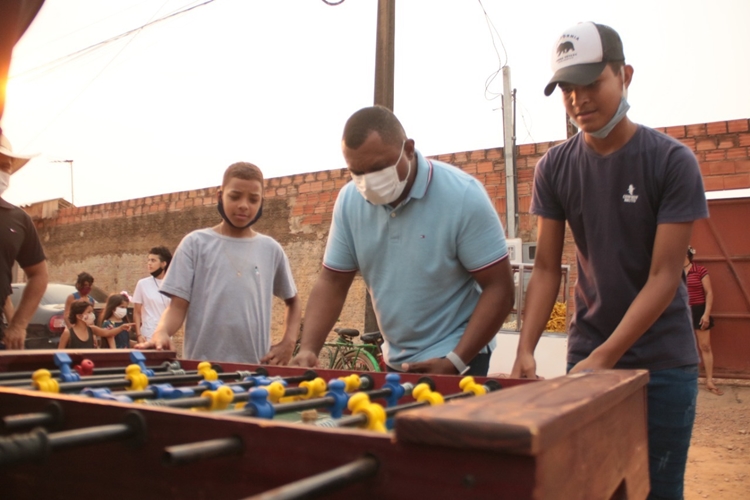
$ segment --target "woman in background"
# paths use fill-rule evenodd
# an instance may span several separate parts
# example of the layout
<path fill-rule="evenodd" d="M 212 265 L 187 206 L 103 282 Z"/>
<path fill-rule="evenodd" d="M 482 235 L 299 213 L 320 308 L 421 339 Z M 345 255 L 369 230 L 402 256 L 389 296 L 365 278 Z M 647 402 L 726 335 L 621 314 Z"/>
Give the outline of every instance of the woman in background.
<path fill-rule="evenodd" d="M 706 374 L 706 386 L 709 391 L 717 395 L 724 395 L 723 391 L 714 384 L 713 377 L 713 355 L 710 342 L 710 330 L 714 325 L 711 315 L 713 300 L 713 293 L 710 279 L 707 269 L 693 262 L 695 251 L 692 247 L 688 247 L 684 268 L 686 276 L 690 306 L 692 311 L 693 323 L 699 346 Z"/>

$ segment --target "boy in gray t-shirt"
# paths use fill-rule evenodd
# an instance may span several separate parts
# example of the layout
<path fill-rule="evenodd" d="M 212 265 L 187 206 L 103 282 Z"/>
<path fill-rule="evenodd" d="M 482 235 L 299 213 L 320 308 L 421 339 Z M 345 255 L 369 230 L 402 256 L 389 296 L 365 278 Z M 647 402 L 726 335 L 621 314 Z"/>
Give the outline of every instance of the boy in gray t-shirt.
<path fill-rule="evenodd" d="M 693 222 L 708 215 L 701 174 L 694 154 L 681 143 L 651 129 L 631 122 L 627 117 L 627 89 L 632 80 L 633 66 L 626 65 L 620 36 L 609 27 L 588 22 L 567 29 L 555 45 L 552 58 L 554 75 L 544 91 L 547 96 L 559 85 L 568 116 L 582 131 L 566 142 L 549 150 L 536 166 L 531 211 L 538 216 L 538 239 L 534 269 L 530 280 L 513 377 L 535 377 L 534 349 L 547 321 L 559 289 L 566 221 L 575 239 L 578 276 L 575 292 L 575 312 L 570 328 L 568 347 L 568 366 L 571 373 L 594 369 L 641 368 L 650 370 L 647 408 L 651 498 L 682 499 L 684 472 L 695 413 L 698 357 L 688 310 L 686 288 L 681 278 L 684 250 L 689 243 Z"/>
<path fill-rule="evenodd" d="M 288 260 L 280 244 L 270 237 L 255 232 L 250 226 L 262 215 L 263 177 L 259 168 L 249 163 L 235 163 L 226 170 L 218 197 L 218 210 L 223 220 L 216 226 L 191 232 L 182 241 L 176 251 L 160 291 L 172 299 L 162 317 L 151 340 L 135 347 L 163 349 L 169 347 L 169 339 L 185 321 L 185 358 L 218 361 L 275 364 L 286 364 L 291 358 L 300 327 L 301 308 Z M 272 295 L 283 299 L 287 307 L 284 336 L 278 344 L 270 345 Z"/>

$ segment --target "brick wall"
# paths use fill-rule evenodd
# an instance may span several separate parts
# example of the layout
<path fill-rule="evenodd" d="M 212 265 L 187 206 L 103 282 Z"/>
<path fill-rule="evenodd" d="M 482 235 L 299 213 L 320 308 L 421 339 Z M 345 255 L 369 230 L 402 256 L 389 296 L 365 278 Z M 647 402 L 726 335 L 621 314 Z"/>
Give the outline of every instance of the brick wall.
<path fill-rule="evenodd" d="M 126 289 L 132 293 L 138 279 L 146 276 L 145 259 L 149 248 L 162 244 L 174 249 L 185 234 L 192 230 L 217 224 L 220 220 L 216 210 L 216 187 L 84 207 L 59 208 L 56 217 L 37 219 L 37 226 L 48 256 L 51 281 L 72 283 L 77 273 L 86 270 L 94 275 L 97 285 L 110 292 Z M 263 217 L 256 226 L 258 230 L 275 238 L 283 245 L 289 257 L 301 298 L 305 304 L 319 270 L 336 194 L 349 179 L 345 168 L 265 180 L 266 202 Z M 663 128 L 659 129 L 689 146 L 698 157 L 707 191 L 750 188 L 750 120 L 743 119 Z M 474 176 L 484 184 L 504 224 L 506 220 L 504 155 L 502 147 L 484 150 L 439 155 L 435 159 L 453 164 Z M 554 142 L 520 145 L 517 154 L 517 185 L 519 217 L 518 235 L 525 242 L 536 240 L 536 219 L 529 214 L 534 166 Z M 340 325 L 362 329 L 364 322 L 365 287 L 359 276 L 355 281 L 340 319 Z M 571 265 L 571 283 L 575 282 L 575 252 L 572 238 L 568 231 L 562 263 Z M 283 302 L 277 301 L 274 312 L 274 336 L 280 335 L 283 318 Z"/>

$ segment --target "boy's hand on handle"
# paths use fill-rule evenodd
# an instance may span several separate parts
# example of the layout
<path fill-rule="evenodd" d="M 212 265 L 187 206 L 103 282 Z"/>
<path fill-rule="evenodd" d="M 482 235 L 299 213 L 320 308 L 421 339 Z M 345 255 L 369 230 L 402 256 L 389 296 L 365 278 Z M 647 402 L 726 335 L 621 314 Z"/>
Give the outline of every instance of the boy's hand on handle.
<path fill-rule="evenodd" d="M 456 368 L 451 361 L 446 358 L 432 358 L 424 361 L 409 363 L 403 363 L 400 368 L 405 372 L 455 375 L 458 373 Z"/>
<path fill-rule="evenodd" d="M 568 373 L 571 374 L 595 370 L 608 369 L 612 368 L 615 364 L 608 361 L 602 356 L 598 354 L 597 350 L 594 350 L 590 355 L 577 363 Z"/>
<path fill-rule="evenodd" d="M 166 350 L 170 350 L 170 339 L 168 334 L 161 332 L 157 330 L 151 339 L 144 342 L 140 343 L 135 346 L 136 349 L 147 349 Z"/>
<path fill-rule="evenodd" d="M 517 354 L 510 376 L 510 378 L 526 378 L 535 379 L 539 378 L 536 374 L 536 364 L 535 359 L 532 352 L 532 354 Z"/>
<path fill-rule="evenodd" d="M 270 350 L 260 361 L 261 364 L 276 365 L 288 365 L 291 359 L 294 349 L 295 343 L 291 341 L 285 341 L 283 340 L 278 343 L 273 345 Z"/>
<path fill-rule="evenodd" d="M 313 352 L 300 350 L 297 355 L 293 358 L 289 364 L 291 366 L 297 366 L 309 368 L 315 368 L 317 364 L 318 358 Z"/>

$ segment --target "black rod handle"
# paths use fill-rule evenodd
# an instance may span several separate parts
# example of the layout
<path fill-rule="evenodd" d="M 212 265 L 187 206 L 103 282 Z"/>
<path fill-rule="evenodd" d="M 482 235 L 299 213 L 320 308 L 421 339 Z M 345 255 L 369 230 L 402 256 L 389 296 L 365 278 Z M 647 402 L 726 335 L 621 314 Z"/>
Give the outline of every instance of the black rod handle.
<path fill-rule="evenodd" d="M 46 410 L 41 412 L 13 415 L 6 416 L 0 422 L 0 427 L 4 430 L 13 431 L 24 428 L 43 427 L 53 427 L 61 424 L 64 419 L 64 415 L 62 407 L 57 401 L 51 401 L 47 406 Z"/>
<path fill-rule="evenodd" d="M 233 455 L 240 455 L 243 450 L 243 444 L 241 439 L 236 436 L 226 438 L 222 438 L 166 447 L 163 457 L 163 462 L 167 465 L 182 465 L 217 457 Z"/>
<path fill-rule="evenodd" d="M 248 498 L 245 500 L 292 500 L 306 498 L 313 498 L 331 493 L 351 484 L 363 481 L 376 475 L 378 468 L 378 460 L 368 456 L 356 460 L 350 463 L 320 474 L 315 475 L 265 492 Z"/>

